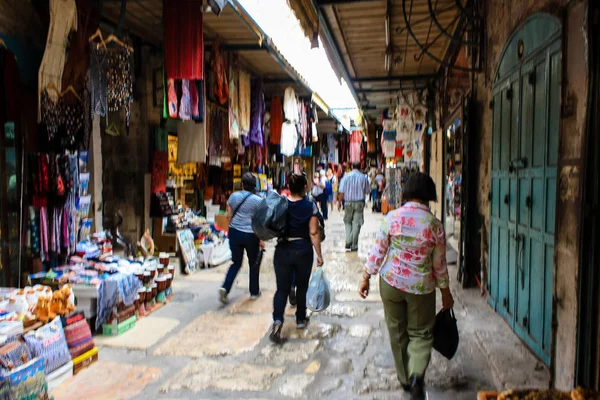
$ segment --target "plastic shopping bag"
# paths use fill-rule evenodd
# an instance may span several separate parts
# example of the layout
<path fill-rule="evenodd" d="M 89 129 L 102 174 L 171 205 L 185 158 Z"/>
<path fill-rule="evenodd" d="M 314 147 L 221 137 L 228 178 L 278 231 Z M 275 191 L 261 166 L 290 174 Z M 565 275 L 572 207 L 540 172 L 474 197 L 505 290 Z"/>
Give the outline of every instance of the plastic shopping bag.
<path fill-rule="evenodd" d="M 306 299 L 307 308 L 314 312 L 320 312 L 326 310 L 330 303 L 330 285 L 324 274 L 323 268 L 318 268 L 316 272 L 312 275 L 307 292 Z"/>
<path fill-rule="evenodd" d="M 252 227 L 254 232 L 259 239 L 265 241 L 278 237 L 282 237 L 285 233 L 287 217 L 288 200 L 284 197 L 279 195 L 275 192 L 270 192 L 264 200 L 260 203 L 252 220 Z"/>

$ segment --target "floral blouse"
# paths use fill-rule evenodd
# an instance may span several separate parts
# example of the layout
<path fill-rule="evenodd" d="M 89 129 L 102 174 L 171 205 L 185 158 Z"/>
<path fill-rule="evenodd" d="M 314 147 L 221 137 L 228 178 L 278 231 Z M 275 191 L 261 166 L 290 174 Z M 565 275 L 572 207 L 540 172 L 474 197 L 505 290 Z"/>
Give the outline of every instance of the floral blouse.
<path fill-rule="evenodd" d="M 449 284 L 449 280 L 446 262 L 446 242 L 445 233 L 441 222 L 435 218 L 427 206 L 414 202 L 409 202 L 400 208 L 389 213 L 383 223 L 374 245 L 370 251 L 364 268 L 366 272 L 372 275 L 379 273 L 386 282 L 392 286 L 405 292 L 416 294 L 427 294 L 433 292 L 436 287 L 447 288 Z"/>

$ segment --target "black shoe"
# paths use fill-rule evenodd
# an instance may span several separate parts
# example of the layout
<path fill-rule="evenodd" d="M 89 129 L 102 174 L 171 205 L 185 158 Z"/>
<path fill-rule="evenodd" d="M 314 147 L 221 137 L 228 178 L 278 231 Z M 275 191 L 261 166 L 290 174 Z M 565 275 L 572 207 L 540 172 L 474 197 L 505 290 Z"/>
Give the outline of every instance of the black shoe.
<path fill-rule="evenodd" d="M 346 244 L 345 246 L 345 250 L 348 251 L 350 251 L 351 247 L 351 245 Z"/>
<path fill-rule="evenodd" d="M 275 321 L 273 324 L 270 335 L 269 334 L 269 339 L 275 344 L 281 345 L 287 341 L 286 339 L 281 337 L 281 332 L 283 324 L 281 321 Z"/>
<path fill-rule="evenodd" d="M 412 391 L 411 390 L 411 385 L 409 384 L 404 384 L 402 385 L 403 391 L 408 392 Z"/>
<path fill-rule="evenodd" d="M 358 250 L 357 246 L 356 248 L 352 248 L 351 247 L 350 252 L 357 252 Z"/>
<path fill-rule="evenodd" d="M 289 300 L 290 306 L 296 306 L 297 304 L 296 293 L 296 289 L 294 288 L 293 287 L 290 291 L 289 296 Z"/>
<path fill-rule="evenodd" d="M 304 329 L 308 327 L 309 323 L 309 318 L 305 318 L 305 319 L 297 321 L 296 325 L 297 329 Z"/>
<path fill-rule="evenodd" d="M 422 378 L 419 378 L 415 376 L 411 377 L 411 386 L 410 390 L 411 396 L 411 400 L 425 400 L 425 396 L 424 383 Z"/>

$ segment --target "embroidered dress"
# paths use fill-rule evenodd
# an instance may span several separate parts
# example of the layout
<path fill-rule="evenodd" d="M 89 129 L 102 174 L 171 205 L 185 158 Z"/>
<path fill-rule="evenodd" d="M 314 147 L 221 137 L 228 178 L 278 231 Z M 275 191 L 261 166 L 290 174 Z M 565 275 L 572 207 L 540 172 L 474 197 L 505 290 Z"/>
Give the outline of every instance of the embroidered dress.
<path fill-rule="evenodd" d="M 373 248 L 369 251 L 366 264 L 364 268 L 366 272 L 372 275 L 379 273 L 386 282 L 392 286 L 407 293 L 420 294 L 427 294 L 432 292 L 437 288 L 448 288 L 449 280 L 446 262 L 446 239 L 444 230 L 441 222 L 435 218 L 427 206 L 414 202 L 409 202 L 400 208 L 389 213 L 383 223 L 380 231 L 377 235 Z"/>
<path fill-rule="evenodd" d="M 68 38 L 71 31 L 77 31 L 78 27 L 78 22 L 77 9 L 75 0 L 50 0 L 49 6 L 50 12 L 50 22 L 45 50 L 38 74 L 38 122 L 41 117 L 41 95 L 50 83 L 54 83 L 58 91 L 62 91 L 62 78 L 66 56 L 66 48 L 69 42 Z M 49 94 L 52 102 L 56 102 L 60 96 L 54 91 Z"/>

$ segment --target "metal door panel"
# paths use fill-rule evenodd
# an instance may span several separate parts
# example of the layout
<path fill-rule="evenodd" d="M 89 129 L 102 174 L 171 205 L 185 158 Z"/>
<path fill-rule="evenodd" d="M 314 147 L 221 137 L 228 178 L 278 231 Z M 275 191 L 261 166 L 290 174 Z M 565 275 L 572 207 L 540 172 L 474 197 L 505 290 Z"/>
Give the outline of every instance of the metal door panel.
<path fill-rule="evenodd" d="M 499 261 L 499 230 L 494 222 L 492 225 L 491 229 L 490 250 L 490 264 L 489 285 L 489 293 L 488 300 L 494 309 L 496 309 L 497 302 L 499 297 L 498 296 L 499 289 L 498 288 L 499 276 L 498 278 L 499 269 L 498 265 Z"/>
<path fill-rule="evenodd" d="M 544 266 L 544 308 L 543 312 L 544 316 L 544 327 L 542 347 L 543 357 L 546 363 L 549 363 L 552 349 L 552 323 L 553 291 L 554 252 L 554 242 L 550 243 L 545 243 Z"/>
<path fill-rule="evenodd" d="M 519 178 L 518 193 L 518 218 L 519 230 L 523 230 L 522 225 L 528 226 L 530 219 L 530 211 L 527 205 L 527 197 L 530 196 L 531 190 L 531 180 L 527 178 Z"/>
<path fill-rule="evenodd" d="M 512 301 L 509 295 L 509 286 L 512 282 L 509 272 L 513 269 L 510 266 L 510 243 L 511 241 L 509 231 L 505 226 L 498 228 L 498 298 L 497 311 L 507 319 L 511 320 L 511 314 L 510 309 Z"/>
<path fill-rule="evenodd" d="M 547 65 L 545 62 L 537 65 L 534 71 L 532 71 L 532 75 L 528 76 L 528 86 L 534 87 L 534 121 L 532 139 L 534 144 L 532 157 L 530 158 L 532 167 L 544 167 L 545 161 L 545 154 L 547 145 L 546 134 L 546 125 L 547 115 L 546 104 L 547 100 L 546 91 L 546 85 Z"/>
<path fill-rule="evenodd" d="M 517 238 L 515 241 L 517 249 L 516 260 L 516 279 L 515 279 L 517 290 L 517 302 L 515 320 L 516 325 L 520 326 L 522 330 L 526 331 L 527 322 L 527 318 L 529 314 L 530 292 L 530 276 L 531 270 L 529 267 L 529 262 L 532 256 L 531 249 L 531 239 L 523 235 L 522 239 Z"/>
<path fill-rule="evenodd" d="M 534 177 L 532 180 L 532 191 L 529 200 L 526 197 L 526 201 L 530 202 L 526 205 L 531 213 L 531 228 L 539 232 L 543 232 L 544 226 L 544 219 L 546 215 L 544 205 L 546 192 L 544 188 L 544 180 L 540 177 Z"/>
<path fill-rule="evenodd" d="M 524 35 L 525 48 L 530 49 L 525 61 L 502 74 L 503 80 L 495 83 L 492 134 L 490 265 L 490 295 L 498 313 L 508 320 L 515 331 L 546 364 L 550 362 L 553 280 L 554 225 L 556 205 L 558 147 L 558 138 L 560 115 L 561 43 L 558 35 L 538 49 L 528 47 L 528 42 L 536 38 Z M 530 26 L 534 33 L 536 27 Z"/>
<path fill-rule="evenodd" d="M 515 95 L 511 87 L 503 91 L 501 110 L 501 120 L 502 118 L 501 126 L 500 149 L 500 155 L 499 153 L 500 162 L 499 169 L 505 171 L 509 169 L 511 159 L 510 148 L 510 144 L 512 121 L 511 109 L 512 101 Z"/>
<path fill-rule="evenodd" d="M 511 203 L 510 178 L 503 178 L 498 181 L 500 181 L 499 190 L 501 198 L 500 207 L 499 218 L 504 221 L 508 220 L 509 216 L 509 207 Z"/>
<path fill-rule="evenodd" d="M 547 162 L 547 166 L 556 168 L 558 165 L 558 149 L 560 118 L 560 102 L 561 96 L 560 92 L 561 66 L 561 59 L 560 46 L 555 45 L 550 49 L 555 52 L 550 54 L 549 73 L 549 92 L 548 122 L 549 126 L 547 144 L 548 142 Z"/>
<path fill-rule="evenodd" d="M 509 206 L 509 223 L 515 224 L 517 220 L 517 196 L 518 192 L 517 190 L 518 180 L 514 177 L 510 179 Z"/>
<path fill-rule="evenodd" d="M 546 212 L 545 221 L 545 232 L 550 235 L 554 235 L 555 231 L 555 225 L 556 203 L 557 183 L 556 176 L 552 177 L 548 177 L 546 180 L 546 201 L 545 214 Z"/>

